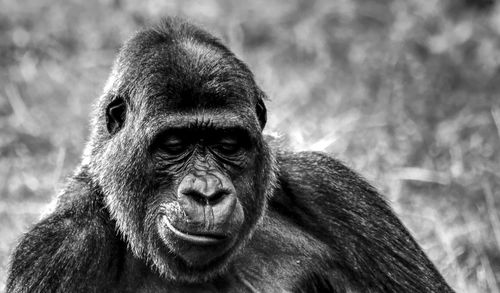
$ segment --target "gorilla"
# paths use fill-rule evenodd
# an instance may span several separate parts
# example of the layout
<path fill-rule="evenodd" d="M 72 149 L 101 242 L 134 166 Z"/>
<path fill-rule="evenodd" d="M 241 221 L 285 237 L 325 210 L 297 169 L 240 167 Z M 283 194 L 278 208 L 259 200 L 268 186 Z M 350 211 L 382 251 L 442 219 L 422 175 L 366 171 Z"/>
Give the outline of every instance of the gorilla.
<path fill-rule="evenodd" d="M 265 93 L 258 87 L 249 68 L 216 38 L 198 27 L 178 19 L 166 19 L 158 25 L 139 32 L 126 42 L 119 53 L 92 116 L 92 129 L 81 163 L 58 197 L 55 209 L 23 236 L 13 254 L 7 285 L 7 292 L 399 292 L 453 292 L 438 271 L 377 191 L 358 175 L 330 156 L 315 152 L 292 153 L 279 148 L 278 144 L 262 134 L 266 121 Z"/>

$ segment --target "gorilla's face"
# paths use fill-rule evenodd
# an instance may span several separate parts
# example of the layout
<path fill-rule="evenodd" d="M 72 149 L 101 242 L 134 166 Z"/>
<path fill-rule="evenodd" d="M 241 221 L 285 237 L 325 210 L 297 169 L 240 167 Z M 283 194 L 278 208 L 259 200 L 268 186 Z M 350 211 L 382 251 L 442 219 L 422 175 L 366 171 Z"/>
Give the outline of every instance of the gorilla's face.
<path fill-rule="evenodd" d="M 96 131 L 109 139 L 102 144 L 94 146 L 91 164 L 105 195 L 107 205 L 120 233 L 136 256 L 152 263 L 161 274 L 170 278 L 189 280 L 203 280 L 221 272 L 249 238 L 266 209 L 266 198 L 273 176 L 270 151 L 261 134 L 265 121 L 265 108 L 251 74 L 246 67 L 233 56 L 220 48 L 185 40 L 177 43 L 159 42 L 156 35 L 148 32 L 139 34 L 125 45 L 120 54 L 109 80 L 100 106 L 103 110 L 100 121 L 103 126 Z"/>
<path fill-rule="evenodd" d="M 240 123 L 231 124 L 230 120 L 243 122 L 243 117 L 231 117 L 231 112 L 223 112 L 222 115 L 205 111 L 204 113 L 175 115 L 154 140 L 151 150 L 156 175 L 155 181 L 159 184 L 157 193 L 159 208 L 151 212 L 157 215 L 156 222 L 157 233 L 169 252 L 173 252 L 191 267 L 213 266 L 213 262 L 222 259 L 245 239 L 261 214 L 264 202 L 264 194 L 255 192 L 256 179 L 256 160 L 259 156 L 259 137 L 255 137 Z"/>

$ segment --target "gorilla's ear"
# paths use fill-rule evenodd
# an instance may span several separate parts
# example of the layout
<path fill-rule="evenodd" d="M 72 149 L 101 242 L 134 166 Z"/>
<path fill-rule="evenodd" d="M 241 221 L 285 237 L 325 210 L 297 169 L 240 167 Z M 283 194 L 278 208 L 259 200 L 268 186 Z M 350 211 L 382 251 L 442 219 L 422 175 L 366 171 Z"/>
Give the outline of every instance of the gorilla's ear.
<path fill-rule="evenodd" d="M 126 116 L 126 104 L 122 97 L 115 97 L 110 103 L 106 109 L 106 120 L 107 128 L 108 132 L 112 135 L 116 134 L 123 126 Z"/>
<path fill-rule="evenodd" d="M 258 89 L 257 103 L 256 106 L 256 113 L 262 130 L 265 126 L 267 121 L 267 110 L 264 101 L 265 98 L 266 100 L 266 96 L 265 94 L 262 90 Z"/>

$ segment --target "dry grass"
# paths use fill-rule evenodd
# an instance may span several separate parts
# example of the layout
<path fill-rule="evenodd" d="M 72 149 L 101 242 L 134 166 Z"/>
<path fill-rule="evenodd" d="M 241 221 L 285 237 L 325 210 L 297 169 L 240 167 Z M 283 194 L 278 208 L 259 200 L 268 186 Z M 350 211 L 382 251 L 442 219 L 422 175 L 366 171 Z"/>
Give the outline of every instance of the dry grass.
<path fill-rule="evenodd" d="M 492 7 L 488 11 L 461 3 L 485 3 L 489 1 L 443 0 L 376 1 L 346 0 L 290 1 L 260 0 L 242 5 L 231 1 L 96 1 L 32 1 L 0 0 L 0 236 L 0 289 L 4 285 L 9 254 L 22 232 L 35 222 L 42 210 L 78 162 L 88 131 L 87 117 L 92 100 L 99 94 L 113 57 L 123 40 L 145 23 L 153 22 L 165 15 L 184 15 L 203 25 L 223 38 L 254 70 L 259 82 L 269 95 L 269 129 L 280 133 L 293 149 L 313 149 L 331 152 L 363 174 L 383 192 L 450 283 L 459 292 L 500 292 L 500 217 L 498 213 L 500 202 L 500 99 L 497 94 L 500 87 L 500 9 Z"/>

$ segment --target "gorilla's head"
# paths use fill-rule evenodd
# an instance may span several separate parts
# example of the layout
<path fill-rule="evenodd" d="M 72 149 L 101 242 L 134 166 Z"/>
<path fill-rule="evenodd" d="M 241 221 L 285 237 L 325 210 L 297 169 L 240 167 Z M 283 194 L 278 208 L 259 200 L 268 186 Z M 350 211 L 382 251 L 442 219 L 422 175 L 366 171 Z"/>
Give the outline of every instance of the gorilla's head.
<path fill-rule="evenodd" d="M 97 104 L 91 139 L 86 148 L 84 161 L 104 194 L 106 204 L 119 232 L 136 256 L 146 261 L 167 278 L 195 281 L 207 279 L 221 272 L 249 238 L 266 209 L 266 197 L 270 196 L 274 179 L 272 155 L 261 133 L 266 121 L 266 112 L 263 93 L 257 86 L 250 70 L 213 36 L 185 22 L 169 19 L 160 26 L 137 33 L 122 48 L 116 60 L 103 94 Z"/>

